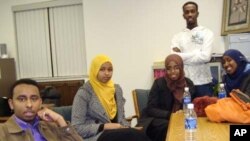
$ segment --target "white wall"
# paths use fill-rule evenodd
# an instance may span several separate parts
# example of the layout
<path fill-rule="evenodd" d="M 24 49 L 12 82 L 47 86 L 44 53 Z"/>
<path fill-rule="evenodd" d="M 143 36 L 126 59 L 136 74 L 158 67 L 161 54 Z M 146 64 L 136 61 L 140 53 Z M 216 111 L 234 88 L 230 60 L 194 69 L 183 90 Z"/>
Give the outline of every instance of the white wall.
<path fill-rule="evenodd" d="M 114 66 L 114 71 L 113 80 L 121 85 L 124 91 L 124 95 L 127 100 L 125 107 L 127 116 L 134 113 L 131 91 L 136 88 L 150 88 L 152 84 L 153 80 L 152 64 L 155 61 L 163 60 L 170 53 L 170 42 L 173 35 L 185 27 L 185 21 L 182 16 L 182 5 L 188 0 L 83 0 L 84 8 L 84 21 L 86 42 L 87 62 L 89 67 L 92 58 L 97 54 L 102 53 L 106 54 L 112 58 Z M 223 4 L 223 0 L 193 0 L 198 3 L 200 14 L 198 20 L 199 25 L 202 25 L 210 28 L 215 33 L 215 46 L 213 52 L 220 53 L 224 52 L 224 38 L 220 36 Z M 16 46 L 14 30 L 13 17 L 11 6 L 16 5 L 45 1 L 47 0 L 0 0 L 0 16 L 1 20 L 0 25 L 0 43 L 6 43 L 8 48 L 9 55 L 16 58 Z"/>
<path fill-rule="evenodd" d="M 135 88 L 150 88 L 153 81 L 152 79 L 153 73 L 151 68 L 154 61 L 159 60 L 164 60 L 165 56 L 170 53 L 170 42 L 173 35 L 185 27 L 185 21 L 182 16 L 182 5 L 187 0 L 104 0 L 84 0 L 84 7 L 85 29 L 87 53 L 88 62 L 89 60 L 98 53 L 106 53 L 113 59 L 114 65 L 114 80 L 122 86 L 125 93 L 124 94 L 127 100 L 126 111 L 129 115 L 133 110 L 133 105 L 131 95 L 131 90 Z M 224 50 L 224 42 L 220 35 L 223 0 L 196 0 L 199 5 L 199 9 L 200 13 L 199 18 L 199 24 L 210 28 L 214 33 L 216 38 L 215 41 L 216 48 L 214 48 L 214 52 L 222 53 Z"/>

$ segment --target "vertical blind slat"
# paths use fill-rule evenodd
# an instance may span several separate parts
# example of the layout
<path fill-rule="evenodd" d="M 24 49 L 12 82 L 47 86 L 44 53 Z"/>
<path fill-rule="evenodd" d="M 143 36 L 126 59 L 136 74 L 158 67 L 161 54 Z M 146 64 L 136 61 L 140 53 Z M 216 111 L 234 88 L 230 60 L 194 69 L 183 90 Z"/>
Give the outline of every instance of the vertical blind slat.
<path fill-rule="evenodd" d="M 20 77 L 27 77 L 34 78 L 41 77 L 74 76 L 78 76 L 86 74 L 86 57 L 84 40 L 84 36 L 83 13 L 82 5 L 72 5 L 48 8 L 49 14 L 47 8 L 42 9 L 34 10 L 21 11 L 15 12 L 15 19 L 16 25 L 18 58 L 19 62 Z"/>
<path fill-rule="evenodd" d="M 48 40 L 45 35 L 47 30 L 48 30 L 46 25 L 47 21 L 46 22 L 47 18 L 44 17 L 44 15 L 45 9 L 38 9 L 40 10 L 24 11 L 15 13 L 16 28 L 17 34 L 17 44 L 18 56 L 20 71 L 20 77 L 46 77 L 51 76 L 51 70 L 48 59 L 46 59 L 50 57 L 50 54 L 48 54 Z"/>
<path fill-rule="evenodd" d="M 84 29 L 83 22 L 83 14 L 82 5 L 70 5 L 72 6 L 67 6 L 51 8 L 50 10 L 53 11 L 53 24 L 55 35 L 55 39 L 52 48 L 55 48 L 53 53 L 56 57 L 57 63 L 57 75 L 59 76 L 82 75 L 84 74 L 84 67 L 86 66 L 84 56 L 85 56 L 84 47 L 84 34 L 83 27 Z"/>

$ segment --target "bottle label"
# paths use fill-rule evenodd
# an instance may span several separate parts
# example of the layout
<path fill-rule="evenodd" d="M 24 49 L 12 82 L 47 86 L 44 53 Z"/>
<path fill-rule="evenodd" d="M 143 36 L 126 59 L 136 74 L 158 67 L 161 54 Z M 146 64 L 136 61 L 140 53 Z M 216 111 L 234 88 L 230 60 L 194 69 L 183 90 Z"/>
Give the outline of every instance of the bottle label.
<path fill-rule="evenodd" d="M 191 117 L 185 119 L 185 129 L 196 129 L 197 127 L 197 119 L 195 118 L 189 118 Z"/>
<path fill-rule="evenodd" d="M 183 102 L 184 103 L 186 104 L 191 103 L 191 97 L 184 97 Z"/>
<path fill-rule="evenodd" d="M 219 92 L 218 94 L 218 98 L 225 98 L 226 97 L 226 93 L 224 92 Z"/>

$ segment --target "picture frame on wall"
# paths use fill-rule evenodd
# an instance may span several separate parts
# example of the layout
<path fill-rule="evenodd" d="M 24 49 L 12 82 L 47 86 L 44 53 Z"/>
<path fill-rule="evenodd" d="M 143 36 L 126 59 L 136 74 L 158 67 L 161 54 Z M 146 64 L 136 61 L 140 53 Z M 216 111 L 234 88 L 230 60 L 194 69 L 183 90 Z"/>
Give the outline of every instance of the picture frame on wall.
<path fill-rule="evenodd" d="M 221 35 L 226 35 L 235 33 L 239 33 L 250 32 L 250 0 L 224 0 L 223 7 L 222 26 Z"/>

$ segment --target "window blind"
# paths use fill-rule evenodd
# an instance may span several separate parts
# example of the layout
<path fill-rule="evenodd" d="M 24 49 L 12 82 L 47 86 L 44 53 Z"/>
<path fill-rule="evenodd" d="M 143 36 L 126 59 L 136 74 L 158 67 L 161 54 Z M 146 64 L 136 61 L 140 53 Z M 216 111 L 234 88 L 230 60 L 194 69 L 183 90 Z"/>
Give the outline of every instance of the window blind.
<path fill-rule="evenodd" d="M 35 9 L 27 10 L 23 10 L 14 12 L 15 18 L 16 31 L 17 41 L 17 47 L 19 67 L 19 73 L 21 78 L 26 77 L 34 78 L 41 77 L 58 77 L 83 76 L 86 72 L 86 58 L 84 36 L 83 15 L 82 4 L 73 4 L 69 5 L 63 5 L 44 8 Z"/>

